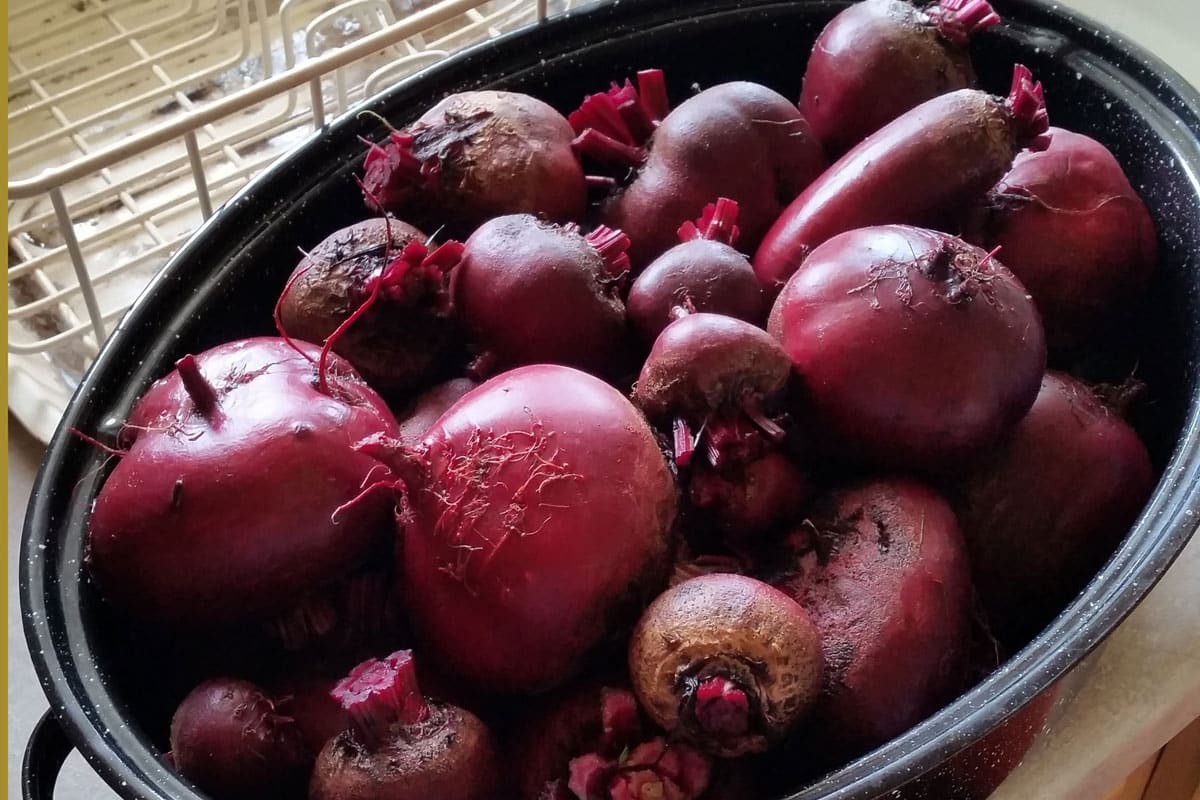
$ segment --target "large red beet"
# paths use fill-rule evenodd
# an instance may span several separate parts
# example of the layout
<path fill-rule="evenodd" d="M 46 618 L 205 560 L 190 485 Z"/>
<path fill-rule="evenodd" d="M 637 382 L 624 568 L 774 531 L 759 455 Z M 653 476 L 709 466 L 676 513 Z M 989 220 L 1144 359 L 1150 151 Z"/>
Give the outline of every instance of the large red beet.
<path fill-rule="evenodd" d="M 952 469 L 995 442 L 1033 404 L 1047 354 L 1040 319 L 1023 286 L 990 255 L 945 233 L 907 226 L 890 225 L 853 230 L 835 237 L 815 250 L 784 287 L 773 308 L 768 327 L 790 357 L 805 387 L 805 401 L 799 414 L 832 457 L 845 462 L 936 472 Z"/>
<path fill-rule="evenodd" d="M 138 618 L 210 626 L 235 620 L 285 614 L 361 566 L 385 540 L 391 514 L 380 497 L 334 512 L 356 496 L 377 462 L 351 448 L 355 441 L 373 434 L 397 435 L 396 423 L 383 402 L 340 357 L 331 357 L 325 377 L 328 393 L 320 392 L 315 363 L 320 351 L 312 345 L 269 337 L 235 341 L 180 360 L 178 369 L 151 387 L 130 416 L 138 435 L 99 493 L 90 519 L 87 562 L 104 595 Z"/>
<path fill-rule="evenodd" d="M 509 692 L 542 691 L 570 679 L 591 649 L 635 617 L 644 602 L 666 583 L 677 500 L 673 477 L 651 429 L 639 413 L 616 389 L 585 373 L 562 366 L 534 365 L 505 372 L 466 395 L 436 422 L 416 451 L 401 450 L 394 461 L 406 480 L 401 566 L 403 590 L 412 622 L 427 653 L 480 689 Z"/>

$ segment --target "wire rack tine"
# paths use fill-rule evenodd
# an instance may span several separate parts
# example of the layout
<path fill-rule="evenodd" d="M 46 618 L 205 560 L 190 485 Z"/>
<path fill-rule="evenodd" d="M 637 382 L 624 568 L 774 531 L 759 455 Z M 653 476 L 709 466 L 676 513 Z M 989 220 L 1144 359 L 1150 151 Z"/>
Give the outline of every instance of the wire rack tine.
<path fill-rule="evenodd" d="M 49 193 L 70 258 L 79 282 L 95 335 L 98 343 L 106 339 L 103 319 L 93 285 L 88 274 L 79 243 L 74 230 L 74 225 L 66 204 L 61 187 L 55 187 Z"/>

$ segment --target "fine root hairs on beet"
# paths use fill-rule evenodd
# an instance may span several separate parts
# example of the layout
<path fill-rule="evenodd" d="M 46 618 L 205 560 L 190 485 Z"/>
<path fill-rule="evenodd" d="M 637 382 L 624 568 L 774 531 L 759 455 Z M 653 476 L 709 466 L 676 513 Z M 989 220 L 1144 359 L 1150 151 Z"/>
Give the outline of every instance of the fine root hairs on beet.
<path fill-rule="evenodd" d="M 618 391 L 597 378 L 569 367 L 541 364 L 506 371 L 467 394 L 434 424 L 419 447 L 397 453 L 406 487 L 402 526 L 401 589 L 423 653 L 479 691 L 514 693 L 540 692 L 561 685 L 577 674 L 589 654 L 632 624 L 644 603 L 665 585 L 674 546 L 677 489 L 654 433 L 636 408 Z"/>
<path fill-rule="evenodd" d="M 758 325 L 765 322 L 768 305 L 747 257 L 734 247 L 739 239 L 738 204 L 729 198 L 720 198 L 706 206 L 702 214 L 695 222 L 687 221 L 678 230 L 680 242 L 657 258 L 640 274 L 631 286 L 626 302 L 629 321 L 644 343 L 651 345 L 671 320 L 671 308 L 688 303 L 693 311 L 723 314 Z"/>
<path fill-rule="evenodd" d="M 973 35 L 1001 21 L 986 0 L 941 0 L 920 8 L 904 0 L 865 0 L 851 4 L 832 19 L 820 33 L 807 63 L 799 107 L 828 153 L 837 158 L 875 131 L 917 105 L 945 93 L 974 87 L 976 78 L 966 44 Z"/>
<path fill-rule="evenodd" d="M 192 783 L 220 800 L 256 800 L 265 796 L 301 797 L 315 754 L 306 744 L 300 728 L 277 702 L 256 685 L 245 680 L 223 677 L 205 681 L 191 691 L 179 705 L 172 718 L 170 728 L 171 758 L 178 771 Z"/>
<path fill-rule="evenodd" d="M 549 105 L 529 95 L 499 91 L 472 91 L 449 95 L 404 131 L 393 131 L 383 143 L 369 145 L 361 181 L 368 208 L 429 224 L 447 224 L 452 235 L 465 236 L 487 219 L 504 214 L 530 213 L 563 223 L 581 217 L 587 200 L 583 171 L 571 145 L 574 134 L 567 120 Z"/>
<path fill-rule="evenodd" d="M 192 629 L 212 629 L 232 623 L 288 618 L 305 624 L 286 627 L 301 638 L 328 630 L 327 606 L 318 598 L 365 564 L 387 542 L 392 513 L 386 498 L 371 498 L 338 512 L 380 468 L 376 460 L 351 448 L 353 441 L 372 435 L 396 436 L 396 422 L 384 403 L 340 357 L 330 358 L 323 393 L 317 374 L 317 346 L 263 337 L 230 342 L 181 361 L 177 369 L 148 389 L 130 415 L 142 430 L 100 489 L 89 520 L 86 563 L 102 594 L 134 619 Z"/>
<path fill-rule="evenodd" d="M 1042 87 L 1023 65 L 1015 65 L 1010 95 L 1006 98 L 994 97 L 980 90 L 964 89 L 938 96 L 910 109 L 851 149 L 815 180 L 778 216 L 755 253 L 752 263 L 760 283 L 767 292 L 776 293 L 814 248 L 838 234 L 861 227 L 895 223 L 946 228 L 960 223 L 974 202 L 988 191 L 1008 170 L 1021 149 L 1046 149 L 1049 125 Z"/>
<path fill-rule="evenodd" d="M 1050 622 L 1098 570 L 1130 528 L 1152 492 L 1156 477 L 1148 453 L 1135 431 L 1117 414 L 1104 405 L 1086 385 L 1065 373 L 1047 372 L 1033 406 L 993 453 L 978 462 L 959 483 L 959 511 L 978 591 L 995 631 L 1006 645 L 1018 648 Z"/>
<path fill-rule="evenodd" d="M 493 218 L 478 228 L 465 244 L 462 260 L 452 279 L 453 303 L 478 356 L 475 371 L 485 378 L 491 372 L 525 364 L 549 363 L 573 366 L 603 375 L 614 372 L 623 362 L 626 327 L 621 287 L 628 269 L 628 238 L 620 231 L 601 227 L 584 236 L 575 225 L 558 226 L 526 214 Z"/>
<path fill-rule="evenodd" d="M 701 215 L 714 198 L 723 197 L 738 203 L 742 246 L 751 252 L 781 209 L 826 167 L 826 158 L 808 125 L 793 103 L 767 87 L 748 82 L 732 82 L 711 87 L 686 100 L 664 117 L 656 117 L 666 102 L 647 112 L 645 88 L 615 87 L 606 93 L 590 96 L 573 118 L 577 133 L 576 146 L 592 163 L 606 169 L 611 190 L 603 204 L 601 221 L 630 235 L 630 260 L 635 275 L 676 243 L 678 226 Z"/>
<path fill-rule="evenodd" d="M 429 700 L 420 691 L 412 651 L 398 651 L 384 658 L 365 661 L 334 687 L 331 693 L 353 722 L 349 728 L 328 741 L 316 759 L 309 787 L 309 800 L 494 800 L 504 793 L 504 772 L 496 742 L 482 721 L 462 708 Z"/>
<path fill-rule="evenodd" d="M 818 629 L 826 660 L 824 687 L 809 729 L 815 741 L 839 758 L 854 756 L 907 730 L 951 699 L 963 684 L 971 602 L 970 574 L 962 534 L 949 503 L 935 491 L 913 480 L 896 478 L 868 481 L 835 490 L 813 500 L 790 535 L 762 554 L 759 574 L 804 606 Z"/>
<path fill-rule="evenodd" d="M 674 737 L 687 741 L 714 755 L 728 758 L 766 750 L 799 723 L 816 699 L 822 687 L 824 661 L 819 634 L 805 609 L 779 590 L 745 575 L 707 574 L 682 582 L 660 595 L 644 613 L 634 633 L 629 649 L 629 667 L 634 690 L 645 712 Z"/>
<path fill-rule="evenodd" d="M 1155 270 L 1158 247 L 1154 221 L 1113 154 L 1104 145 L 1088 136 L 1052 127 L 1050 147 L 1040 152 L 1026 151 L 1017 155 L 1012 168 L 988 194 L 976 225 L 978 241 L 986 248 L 1000 247 L 1003 261 L 1029 290 L 1042 316 L 1051 348 L 1062 352 L 1081 347 L 1107 323 L 1116 324 L 1144 290 Z"/>
<path fill-rule="evenodd" d="M 783 288 L 769 317 L 768 328 L 789 356 L 804 389 L 792 415 L 802 422 L 824 457 L 846 465 L 866 465 L 941 474 L 954 471 L 992 445 L 1025 414 L 1035 398 L 1046 361 L 1044 336 L 1038 313 L 1022 284 L 991 254 L 947 234 L 911 226 L 887 225 L 853 230 L 836 236 L 817 248 Z"/>

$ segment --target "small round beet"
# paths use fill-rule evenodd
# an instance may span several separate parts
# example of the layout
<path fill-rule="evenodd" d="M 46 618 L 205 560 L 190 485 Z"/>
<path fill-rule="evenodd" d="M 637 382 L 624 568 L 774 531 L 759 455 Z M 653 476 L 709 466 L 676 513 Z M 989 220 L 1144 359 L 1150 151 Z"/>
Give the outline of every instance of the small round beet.
<path fill-rule="evenodd" d="M 799 107 L 831 157 L 837 157 L 904 112 L 936 96 L 975 85 L 975 75 L 966 45 L 970 35 L 1000 21 L 985 0 L 942 0 L 923 9 L 903 0 L 863 0 L 844 9 L 821 31 L 808 60 Z"/>
<path fill-rule="evenodd" d="M 963 482 L 960 515 L 978 591 L 994 629 L 1007 644 L 1023 643 L 1049 622 L 1087 582 L 1128 531 L 1153 490 L 1156 476 L 1147 452 L 1133 428 L 1098 400 L 1089 387 L 1064 373 L 1049 372 L 1032 407 L 995 452 L 974 467 Z"/>
<path fill-rule="evenodd" d="M 816 699 L 821 689 L 824 663 L 819 635 L 805 610 L 784 593 L 750 577 L 729 574 L 708 574 L 688 580 L 662 593 L 643 614 L 630 644 L 629 664 L 634 690 L 646 713 L 665 730 L 723 758 L 763 751 L 794 727 Z"/>
<path fill-rule="evenodd" d="M 581 217 L 587 201 L 584 174 L 571 144 L 575 135 L 566 119 L 551 106 L 526 94 L 497 91 L 472 91 L 450 95 L 420 117 L 408 130 L 395 132 L 382 144 L 372 146 L 366 157 L 362 185 L 368 208 L 453 226 L 454 233 L 464 235 L 489 218 L 506 214 L 529 213 L 562 223 Z"/>
<path fill-rule="evenodd" d="M 679 231 L 682 241 L 654 260 L 635 280 L 626 299 L 628 318 L 644 342 L 651 344 L 671 321 L 671 310 L 676 306 L 689 304 L 694 311 L 716 313 L 740 319 L 757 325 L 765 321 L 767 302 L 747 257 L 734 248 L 738 237 L 737 204 L 725 197 L 706 207 L 705 213 L 697 223 L 686 223 Z"/>
<path fill-rule="evenodd" d="M 181 774 L 206 792 L 224 800 L 251 799 L 302 793 L 313 758 L 299 728 L 291 718 L 278 711 L 274 702 L 258 687 L 247 681 L 229 678 L 216 678 L 204 682 L 191 691 L 175 711 L 170 725 L 170 744 L 173 761 Z"/>
<path fill-rule="evenodd" d="M 352 726 L 329 741 L 318 755 L 309 786 L 309 800 L 493 800 L 502 793 L 503 769 L 496 744 L 486 726 L 470 712 L 452 705 L 429 702 L 420 692 L 410 651 L 399 651 L 382 660 L 372 659 L 359 665 L 331 692 L 354 721 Z"/>
<path fill-rule="evenodd" d="M 825 689 L 813 715 L 813 730 L 833 748 L 858 753 L 901 733 L 937 709 L 960 687 L 965 671 L 971 597 L 969 567 L 961 533 L 950 505 L 933 490 L 905 478 L 870 482 L 833 492 L 812 504 L 794 533 L 779 544 L 779 552 L 764 552 L 762 574 L 806 609 L 818 628 L 826 659 Z"/>
<path fill-rule="evenodd" d="M 397 415 L 399 420 L 400 441 L 408 445 L 415 446 L 439 418 L 456 402 L 479 384 L 470 378 L 456 378 L 435 386 L 417 397 L 403 414 Z"/>
<path fill-rule="evenodd" d="M 351 363 L 373 388 L 391 399 L 427 382 L 444 369 L 457 344 L 457 328 L 446 311 L 445 270 L 453 267 L 456 244 L 438 256 L 439 265 L 429 263 L 424 234 L 407 223 L 375 217 L 342 229 L 323 240 L 299 262 L 280 297 L 278 316 L 282 335 L 319 344 L 338 332 L 331 348 Z M 357 312 L 362 315 L 340 331 Z M 370 299 L 380 281 L 377 299 Z"/>
<path fill-rule="evenodd" d="M 1051 127 L 1052 138 L 1046 151 L 1019 153 L 1010 171 L 990 193 L 981 238 L 987 248 L 999 246 L 1002 260 L 1029 290 L 1042 316 L 1050 346 L 1063 349 L 1078 346 L 1121 311 L 1144 289 L 1155 268 L 1157 249 L 1156 229 L 1147 209 L 1111 152 L 1093 138 Z"/>
<path fill-rule="evenodd" d="M 703 416 L 728 406 L 739 407 L 747 401 L 759 403 L 782 392 L 791 370 L 791 361 L 769 334 L 751 324 L 718 314 L 698 313 L 684 315 L 667 326 L 655 342 L 639 376 L 633 395 L 634 400 L 650 417 L 665 418 L 683 414 Z"/>
<path fill-rule="evenodd" d="M 1047 356 L 1039 314 L 1021 283 L 989 254 L 947 234 L 909 226 L 890 225 L 857 229 L 839 235 L 814 250 L 782 289 L 767 325 L 791 359 L 805 387 L 804 416 L 831 456 L 844 462 L 933 471 L 950 470 L 995 443 L 1006 429 L 1022 417 L 1034 400 Z"/>
<path fill-rule="evenodd" d="M 625 333 L 625 309 L 620 297 L 620 278 L 629 268 L 624 253 L 629 241 L 619 232 L 602 228 L 584 237 L 575 226 L 556 226 L 526 214 L 493 218 L 478 228 L 465 243 L 462 261 L 453 274 L 452 287 L 455 308 L 484 359 L 498 369 L 537 363 L 564 364 L 604 374 L 618 364 Z"/>

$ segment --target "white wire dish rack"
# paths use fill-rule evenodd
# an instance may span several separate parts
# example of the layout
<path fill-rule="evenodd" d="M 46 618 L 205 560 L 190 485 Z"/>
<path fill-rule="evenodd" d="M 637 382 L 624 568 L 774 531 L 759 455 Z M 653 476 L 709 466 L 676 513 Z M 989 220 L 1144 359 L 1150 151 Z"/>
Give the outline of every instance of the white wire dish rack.
<path fill-rule="evenodd" d="M 9 184 L 8 228 L 9 408 L 41 440 L 49 440 L 79 379 L 134 298 L 203 219 L 280 154 L 353 105 L 462 48 L 571 9 L 576 0 L 19 0 L 9 3 Z"/>

